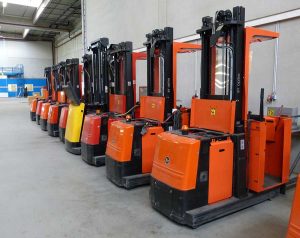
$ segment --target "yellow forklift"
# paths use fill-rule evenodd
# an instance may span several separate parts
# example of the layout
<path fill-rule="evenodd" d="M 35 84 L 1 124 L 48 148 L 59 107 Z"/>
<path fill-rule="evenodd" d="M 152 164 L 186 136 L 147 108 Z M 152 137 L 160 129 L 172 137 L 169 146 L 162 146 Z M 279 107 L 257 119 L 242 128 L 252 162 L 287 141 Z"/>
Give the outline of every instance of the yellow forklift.
<path fill-rule="evenodd" d="M 232 10 L 217 11 L 214 18 L 205 16 L 202 20 L 202 28 L 196 31 L 200 35 L 202 44 L 201 67 L 201 83 L 200 98 L 192 98 L 191 109 L 190 128 L 186 125 L 182 129 L 162 133 L 158 136 L 151 175 L 151 181 L 150 198 L 153 208 L 174 221 L 195 228 L 206 223 L 270 199 L 280 193 L 285 193 L 286 184 L 289 180 L 289 171 L 292 119 L 284 116 L 264 116 L 263 104 L 264 100 L 264 89 L 261 90 L 260 103 L 260 113 L 255 115 L 248 111 L 248 89 L 250 65 L 250 44 L 273 39 L 279 37 L 279 33 L 245 26 L 245 8 L 238 6 Z"/>
<path fill-rule="evenodd" d="M 65 85 L 64 89 L 70 102 L 65 133 L 65 147 L 68 152 L 79 155 L 81 154 L 81 145 L 80 141 L 84 119 L 85 115 L 94 112 L 100 113 L 101 112 L 107 112 L 108 108 L 108 93 L 107 60 L 107 47 L 109 43 L 108 38 L 101 38 L 91 43 L 89 48 L 92 52 L 92 71 L 89 70 L 90 65 L 87 65 L 88 61 L 85 61 L 84 68 L 84 94 L 82 99 L 78 98 L 72 86 L 70 85 Z"/>
<path fill-rule="evenodd" d="M 83 69 L 82 65 L 78 64 L 79 60 L 75 59 L 68 59 L 63 63 L 60 68 L 60 75 L 61 75 L 63 79 L 62 88 L 64 92 L 64 94 L 66 98 L 67 105 L 63 106 L 61 109 L 59 117 L 58 131 L 59 137 L 61 142 L 65 143 L 65 132 L 67 123 L 68 113 L 70 101 L 68 98 L 64 89 L 64 85 L 68 85 L 72 90 L 75 95 L 75 97 L 81 99 L 83 95 L 82 88 L 82 75 Z"/>

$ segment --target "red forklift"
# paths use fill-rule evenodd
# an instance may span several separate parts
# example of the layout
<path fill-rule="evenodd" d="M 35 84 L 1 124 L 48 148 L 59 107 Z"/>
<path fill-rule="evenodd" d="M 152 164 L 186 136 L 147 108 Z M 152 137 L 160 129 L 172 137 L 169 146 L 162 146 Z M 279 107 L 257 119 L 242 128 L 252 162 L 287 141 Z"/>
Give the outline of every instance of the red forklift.
<path fill-rule="evenodd" d="M 67 98 L 62 88 L 62 85 L 65 84 L 66 76 L 66 63 L 64 62 L 60 62 L 60 63 L 52 67 L 52 69 L 54 80 L 54 90 L 55 94 L 56 102 L 51 105 L 50 105 L 48 114 L 47 123 L 47 127 L 48 135 L 55 137 L 59 137 L 59 120 L 62 108 L 68 106 L 67 102 Z"/>
<path fill-rule="evenodd" d="M 51 99 L 50 98 L 52 93 L 52 86 L 51 81 L 52 83 L 53 77 L 51 67 L 46 67 L 44 71 L 44 72 L 46 79 L 46 86 L 47 88 L 43 90 L 42 88 L 43 96 L 42 94 L 43 99 L 34 99 L 31 105 L 31 112 L 30 110 L 31 119 L 36 121 L 37 125 L 40 125 L 40 119 L 42 112 L 42 107 L 43 103 L 44 103 Z"/>
<path fill-rule="evenodd" d="M 67 95 L 71 102 L 69 108 L 65 136 L 65 147 L 68 152 L 79 155 L 81 154 L 81 145 L 80 141 L 83 123 L 85 115 L 96 112 L 97 114 L 108 111 L 108 79 L 107 75 L 108 71 L 107 66 L 107 47 L 109 43 L 108 38 L 101 38 L 91 43 L 90 49 L 92 52 L 92 60 L 85 55 L 84 59 L 90 59 L 84 62 L 84 96 L 80 99 L 74 95 L 74 90 L 67 85 L 65 88 Z"/>
<path fill-rule="evenodd" d="M 134 119 L 138 113 L 138 105 L 136 105 L 136 64 L 137 60 L 146 60 L 146 53 L 141 52 L 137 53 L 132 53 L 132 42 L 123 42 L 119 44 L 111 44 L 108 50 L 108 73 L 109 81 L 109 112 L 100 114 L 90 114 L 86 116 L 84 120 L 83 131 L 81 137 L 81 146 L 82 150 L 81 153 L 82 159 L 90 165 L 101 166 L 105 164 L 105 154 L 108 135 L 108 129 L 112 121 L 123 119 L 126 115 L 130 115 Z"/>
<path fill-rule="evenodd" d="M 126 120 L 119 120 L 112 122 L 109 131 L 106 153 L 106 175 L 109 180 L 118 186 L 130 189 L 139 186 L 149 184 L 155 146 L 157 139 L 157 135 L 166 130 L 175 129 L 179 129 L 182 123 L 187 125 L 188 121 L 188 110 L 184 108 L 176 106 L 176 59 L 177 53 L 184 53 L 199 49 L 199 45 L 184 43 L 177 43 L 173 42 L 173 28 L 167 27 L 162 30 L 156 30 L 146 35 L 147 39 L 145 45 L 147 49 L 147 96 L 140 96 L 140 118 L 134 118 L 126 117 Z"/>
<path fill-rule="evenodd" d="M 261 90 L 260 103 L 260 113 L 255 115 L 248 111 L 248 86 L 250 66 L 250 44 L 273 39 L 279 37 L 279 33 L 245 26 L 245 9 L 239 6 L 229 10 L 215 12 L 215 19 L 206 16 L 202 20 L 202 27 L 196 32 L 200 34 L 202 43 L 201 68 L 201 83 L 200 98 L 192 98 L 191 109 L 190 127 L 185 126 L 181 129 L 162 133 L 158 136 L 151 175 L 150 201 L 154 209 L 176 222 L 195 228 L 203 224 L 225 216 L 270 199 L 280 193 L 284 193 L 286 184 L 289 180 L 289 170 L 291 139 L 291 118 L 280 116 L 276 117 L 264 116 L 263 104 L 264 100 L 264 89 Z"/>

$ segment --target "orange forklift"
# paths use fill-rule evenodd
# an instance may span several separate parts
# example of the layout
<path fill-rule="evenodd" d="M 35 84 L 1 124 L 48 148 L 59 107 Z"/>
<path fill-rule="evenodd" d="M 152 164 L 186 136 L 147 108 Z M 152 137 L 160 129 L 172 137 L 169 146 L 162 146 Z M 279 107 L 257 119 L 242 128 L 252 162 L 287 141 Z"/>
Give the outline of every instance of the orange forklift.
<path fill-rule="evenodd" d="M 66 63 L 64 62 L 60 62 L 60 63 L 52 67 L 52 69 L 54 80 L 54 90 L 56 101 L 57 102 L 51 105 L 50 104 L 47 120 L 47 127 L 48 135 L 55 137 L 59 137 L 59 130 L 58 126 L 60 114 L 63 107 L 67 106 L 67 99 L 65 93 L 62 88 L 62 85 L 65 84 L 66 76 Z"/>
<path fill-rule="evenodd" d="M 158 134 L 166 130 L 175 129 L 179 129 L 182 123 L 187 125 L 188 121 L 188 110 L 180 107 L 176 107 L 176 60 L 177 53 L 188 52 L 199 49 L 199 45 L 173 42 L 173 28 L 167 27 L 162 30 L 156 30 L 146 35 L 147 39 L 145 45 L 147 49 L 147 96 L 140 96 L 140 118 L 133 119 L 127 116 L 125 121 L 118 120 L 111 123 L 108 139 L 106 153 L 106 175 L 109 180 L 118 186 L 130 189 L 139 186 L 149 184 L 154 150 Z"/>
<path fill-rule="evenodd" d="M 291 213 L 290 218 L 288 230 L 286 238 L 300 238 L 300 175 L 298 175 L 298 179 L 294 197 Z"/>
<path fill-rule="evenodd" d="M 43 99 L 34 99 L 31 105 L 31 117 L 33 120 L 34 116 L 34 108 L 36 108 L 35 112 L 35 117 L 37 125 L 40 125 L 40 119 L 42 112 L 42 107 L 43 103 L 44 103 L 51 99 L 50 98 L 52 93 L 52 83 L 53 77 L 51 67 L 46 67 L 48 68 L 45 68 L 44 72 L 46 79 L 46 89 L 42 89 Z M 35 106 L 36 104 L 36 107 Z"/>
<path fill-rule="evenodd" d="M 67 95 L 71 102 L 69 108 L 65 134 L 65 148 L 68 152 L 79 155 L 81 154 L 81 143 L 80 141 L 82 130 L 85 115 L 96 112 L 98 113 L 107 112 L 108 108 L 108 90 L 107 47 L 109 43 L 108 38 L 101 38 L 91 43 L 90 49 L 92 52 L 92 61 L 85 61 L 84 66 L 84 96 L 80 99 L 74 95 L 74 90 L 67 85 L 64 87 Z"/>
<path fill-rule="evenodd" d="M 46 89 L 44 86 L 41 90 L 41 97 L 42 95 L 43 99 L 36 98 L 32 100 L 31 104 L 30 105 L 30 117 L 31 121 L 36 121 L 37 115 L 36 115 L 38 103 L 39 101 L 43 101 L 48 100 L 49 94 L 47 89 L 49 84 L 51 80 L 50 78 L 51 76 L 51 69 L 52 68 L 48 67 L 44 69 L 44 74 L 46 78 Z"/>
<path fill-rule="evenodd" d="M 82 134 L 81 137 L 81 149 L 82 147 L 81 155 L 83 160 L 89 164 L 97 166 L 101 166 L 105 164 L 105 154 L 108 135 L 108 129 L 112 121 L 118 120 L 124 118 L 127 114 L 134 118 L 138 112 L 136 102 L 136 64 L 137 60 L 146 60 L 146 53 L 132 53 L 132 42 L 123 42 L 118 44 L 111 44 L 108 50 L 108 63 L 109 91 L 109 112 L 100 114 L 90 114 L 85 116 Z"/>
<path fill-rule="evenodd" d="M 54 70 L 52 66 L 50 69 L 51 70 L 50 75 L 51 73 L 50 82 L 48 86 L 49 97 L 47 101 L 43 102 L 41 108 L 40 121 L 40 125 L 42 130 L 47 131 L 47 126 L 48 114 L 50 106 L 56 102 L 57 100 L 57 95 L 58 97 L 57 91 L 55 87 L 55 79 Z"/>
<path fill-rule="evenodd" d="M 245 20 L 245 8 L 240 7 L 233 7 L 233 11 L 228 10 L 216 12 L 215 19 L 206 16 L 202 20 L 202 28 L 196 31 L 200 34 L 202 43 L 201 62 L 201 83 L 200 98 L 192 98 L 191 109 L 190 128 L 185 126 L 180 130 L 176 130 L 159 134 L 155 151 L 151 179 L 150 200 L 154 209 L 176 222 L 195 228 L 203 224 L 270 199 L 280 193 L 284 193 L 286 184 L 289 180 L 289 170 L 291 139 L 291 119 L 283 116 L 273 117 L 264 117 L 263 110 L 264 93 L 261 89 L 260 108 L 259 116 L 248 112 L 248 86 L 250 66 L 250 44 L 272 39 L 279 37 L 279 33 L 244 26 Z"/>

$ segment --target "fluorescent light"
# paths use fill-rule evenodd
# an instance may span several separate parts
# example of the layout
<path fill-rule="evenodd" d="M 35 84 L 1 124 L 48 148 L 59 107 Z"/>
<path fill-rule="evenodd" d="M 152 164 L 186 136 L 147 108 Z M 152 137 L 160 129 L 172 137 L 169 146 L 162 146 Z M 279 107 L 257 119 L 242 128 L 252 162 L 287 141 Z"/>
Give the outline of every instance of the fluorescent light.
<path fill-rule="evenodd" d="M 23 38 L 25 38 L 29 32 L 29 29 L 25 28 L 27 29 L 24 29 L 23 36 Z"/>
<path fill-rule="evenodd" d="M 1 0 L 3 8 L 5 8 L 6 7 L 8 3 L 13 4 L 27 6 L 31 7 L 35 7 L 35 8 L 39 7 L 43 0 Z"/>
<path fill-rule="evenodd" d="M 45 9 L 46 9 L 47 5 L 52 1 L 50 0 L 45 0 L 38 6 L 40 7 L 38 7 L 33 19 L 33 24 L 35 24 Z"/>

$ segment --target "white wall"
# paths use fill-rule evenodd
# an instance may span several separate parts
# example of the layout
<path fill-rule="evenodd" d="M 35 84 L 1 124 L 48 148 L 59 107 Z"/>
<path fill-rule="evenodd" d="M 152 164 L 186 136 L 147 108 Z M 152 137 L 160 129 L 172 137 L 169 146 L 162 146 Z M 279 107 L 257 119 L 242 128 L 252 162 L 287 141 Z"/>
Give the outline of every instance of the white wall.
<path fill-rule="evenodd" d="M 18 41 L 6 40 L 0 39 L 0 66 L 7 67 L 12 67 L 18 64 L 24 64 L 24 76 L 28 78 L 39 78 L 44 77 L 44 68 L 52 65 L 52 43 L 43 41 Z"/>
<path fill-rule="evenodd" d="M 83 55 L 82 33 L 71 40 L 65 43 L 58 47 L 55 47 L 55 63 L 58 63 L 67 59 L 74 58 L 79 58 L 81 61 L 81 59 Z"/>
<path fill-rule="evenodd" d="M 216 10 L 225 9 L 232 9 L 233 6 L 241 5 L 246 8 L 246 21 L 251 20 L 291 10 L 300 8 L 300 1 L 290 0 L 229 0 L 225 1 L 217 0 L 204 1 L 194 0 L 126 0 L 86 0 L 86 21 L 87 43 L 104 36 L 109 37 L 111 43 L 116 43 L 127 40 L 133 41 L 134 48 L 140 48 L 145 40 L 145 34 L 156 28 L 161 28 L 165 26 L 170 26 L 174 28 L 174 37 L 177 38 L 195 34 L 195 31 L 201 27 L 201 18 L 208 15 L 214 16 Z M 300 69 L 299 65 L 300 45 L 300 33 L 299 29 L 300 19 L 295 19 L 280 23 L 279 63 L 278 68 L 278 100 L 270 105 L 300 106 L 299 81 Z M 274 52 L 274 42 L 272 43 L 262 43 L 253 47 L 253 60 L 249 90 L 250 94 L 249 102 L 251 111 L 257 112 L 259 99 L 260 88 L 265 86 L 265 93 L 269 95 L 272 91 Z M 178 103 L 188 104 L 193 93 L 200 88 L 199 81 L 200 73 L 195 73 L 195 58 L 188 56 L 181 56 L 177 66 L 178 80 Z M 269 29 L 275 30 L 275 24 L 262 27 Z M 137 80 L 144 78 L 139 76 L 141 70 L 139 70 Z M 198 57 L 198 66 L 200 62 L 200 57 Z"/>

